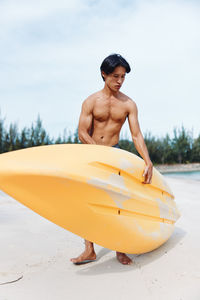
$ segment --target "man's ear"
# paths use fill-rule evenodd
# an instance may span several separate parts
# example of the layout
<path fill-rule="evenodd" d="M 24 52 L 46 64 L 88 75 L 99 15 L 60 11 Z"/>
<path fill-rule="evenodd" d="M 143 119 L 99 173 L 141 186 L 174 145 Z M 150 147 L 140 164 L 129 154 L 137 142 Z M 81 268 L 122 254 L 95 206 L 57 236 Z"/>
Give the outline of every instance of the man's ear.
<path fill-rule="evenodd" d="M 106 74 L 103 70 L 101 73 L 101 74 L 104 79 L 106 78 Z"/>

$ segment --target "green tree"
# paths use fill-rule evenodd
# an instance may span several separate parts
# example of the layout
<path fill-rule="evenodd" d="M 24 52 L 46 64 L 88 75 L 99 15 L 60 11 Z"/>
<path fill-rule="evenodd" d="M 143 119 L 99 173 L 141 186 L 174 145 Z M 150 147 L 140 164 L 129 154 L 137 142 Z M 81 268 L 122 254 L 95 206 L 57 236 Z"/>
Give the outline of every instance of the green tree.
<path fill-rule="evenodd" d="M 41 116 L 38 116 L 35 126 L 32 124 L 30 129 L 27 130 L 28 141 L 27 142 L 28 147 L 31 147 L 35 146 L 52 144 L 53 141 L 50 139 L 49 135 L 48 135 L 43 127 L 42 121 L 40 117 Z"/>
<path fill-rule="evenodd" d="M 0 153 L 3 153 L 4 151 L 4 144 L 3 146 L 4 142 L 5 132 L 4 126 L 4 123 L 5 119 L 2 119 L 1 116 L 1 111 L 0 113 Z"/>
<path fill-rule="evenodd" d="M 161 163 L 161 160 L 162 154 L 160 153 L 161 149 L 161 145 L 160 141 L 149 132 L 148 132 L 144 134 L 144 137 L 145 143 L 147 147 L 149 154 L 150 157 L 153 163 Z"/>
<path fill-rule="evenodd" d="M 132 141 L 130 141 L 127 139 L 123 139 L 119 141 L 119 145 L 121 149 L 128 151 L 132 153 L 136 154 L 137 152 Z"/>
<path fill-rule="evenodd" d="M 74 134 L 74 136 L 73 143 L 78 144 L 79 142 L 78 128 L 78 126 Z"/>
<path fill-rule="evenodd" d="M 164 164 L 168 163 L 172 163 L 173 161 L 172 149 L 172 145 L 171 140 L 168 134 L 167 133 L 165 137 L 160 139 L 159 141 L 160 145 L 160 163 Z"/>
<path fill-rule="evenodd" d="M 17 125 L 16 123 L 12 124 L 12 122 L 9 127 L 9 130 L 6 137 L 7 141 L 7 151 L 11 151 L 16 150 L 16 144 L 18 140 L 18 130 Z"/>
<path fill-rule="evenodd" d="M 193 141 L 192 150 L 192 162 L 200 162 L 200 135 Z"/>
<path fill-rule="evenodd" d="M 24 127 L 19 135 L 19 143 L 17 149 L 20 149 L 27 148 L 29 144 L 29 142 L 28 137 L 29 139 L 28 133 L 29 135 L 29 130 L 25 127 Z"/>
<path fill-rule="evenodd" d="M 188 131 L 182 126 L 180 129 L 174 128 L 174 136 L 172 142 L 172 150 L 174 158 L 174 161 L 180 163 L 186 163 L 190 161 L 191 161 L 192 147 L 192 133 Z"/>
<path fill-rule="evenodd" d="M 60 135 L 59 135 L 55 141 L 55 144 L 62 144 L 62 139 Z"/>

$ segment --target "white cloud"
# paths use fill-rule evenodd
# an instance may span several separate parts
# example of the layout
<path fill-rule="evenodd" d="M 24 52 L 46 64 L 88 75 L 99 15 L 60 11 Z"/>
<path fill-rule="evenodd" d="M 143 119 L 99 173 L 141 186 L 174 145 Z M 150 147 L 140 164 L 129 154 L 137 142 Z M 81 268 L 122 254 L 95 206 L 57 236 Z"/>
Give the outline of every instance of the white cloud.
<path fill-rule="evenodd" d="M 76 13 L 80 11 L 84 8 L 83 1 L 79 0 L 68 1 L 62 0 L 57 1 L 51 0 L 36 0 L 32 1 L 22 0 L 14 1 L 16 0 L 7 0 L 5 1 L 1 1 L 0 5 L 1 17 L 1 22 L 9 24 L 18 23 L 29 23 L 32 21 L 36 21 L 55 15 L 64 11 L 66 15 L 67 14 Z"/>

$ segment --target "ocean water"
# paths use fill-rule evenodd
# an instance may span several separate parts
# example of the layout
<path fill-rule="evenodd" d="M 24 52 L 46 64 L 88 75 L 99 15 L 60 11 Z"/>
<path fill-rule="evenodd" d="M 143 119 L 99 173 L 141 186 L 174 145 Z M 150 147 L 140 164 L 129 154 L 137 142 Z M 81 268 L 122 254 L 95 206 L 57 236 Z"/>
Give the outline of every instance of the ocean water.
<path fill-rule="evenodd" d="M 180 178 L 184 178 L 189 179 L 196 180 L 200 181 L 200 171 L 188 171 L 186 172 L 171 172 L 163 174 L 164 176 L 169 177 Z"/>

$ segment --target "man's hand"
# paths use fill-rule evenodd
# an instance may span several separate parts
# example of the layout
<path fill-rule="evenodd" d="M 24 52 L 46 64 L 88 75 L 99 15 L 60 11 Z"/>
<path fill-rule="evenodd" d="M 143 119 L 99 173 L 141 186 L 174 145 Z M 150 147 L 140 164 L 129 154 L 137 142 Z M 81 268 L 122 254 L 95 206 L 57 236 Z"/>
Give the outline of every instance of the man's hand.
<path fill-rule="evenodd" d="M 153 165 L 152 163 L 147 165 L 146 165 L 143 175 L 144 179 L 143 183 L 146 184 L 150 184 L 152 179 L 153 171 Z"/>

